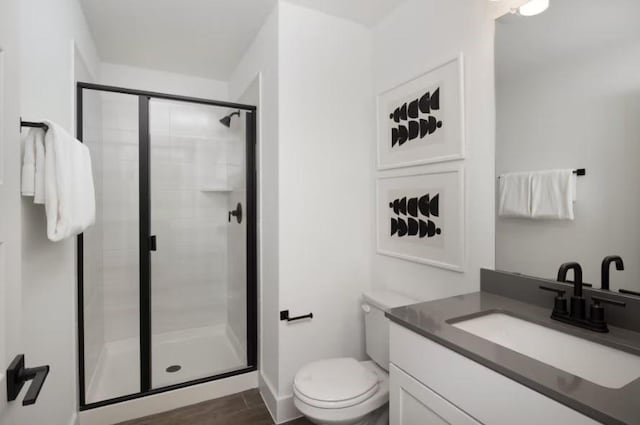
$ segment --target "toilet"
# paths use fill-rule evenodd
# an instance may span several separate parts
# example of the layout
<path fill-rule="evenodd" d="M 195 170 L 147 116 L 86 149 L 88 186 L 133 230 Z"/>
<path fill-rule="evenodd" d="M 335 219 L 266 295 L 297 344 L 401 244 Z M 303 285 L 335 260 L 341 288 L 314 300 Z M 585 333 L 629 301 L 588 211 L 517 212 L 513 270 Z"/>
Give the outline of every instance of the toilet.
<path fill-rule="evenodd" d="M 389 378 L 388 374 L 389 362 L 389 323 L 384 314 L 389 309 L 415 303 L 415 300 L 390 291 L 364 292 L 362 307 L 365 317 L 366 354 L 373 360 L 359 361 L 353 358 L 333 358 L 312 362 L 300 368 L 295 377 L 293 389 L 295 406 L 305 416 L 316 425 L 388 425 Z"/>

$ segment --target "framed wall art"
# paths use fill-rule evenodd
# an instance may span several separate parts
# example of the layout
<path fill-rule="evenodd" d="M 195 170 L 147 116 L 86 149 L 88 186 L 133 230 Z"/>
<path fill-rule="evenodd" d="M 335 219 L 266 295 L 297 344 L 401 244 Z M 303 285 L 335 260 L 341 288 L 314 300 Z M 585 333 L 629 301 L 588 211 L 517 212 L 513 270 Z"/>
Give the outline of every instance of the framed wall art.
<path fill-rule="evenodd" d="M 377 251 L 381 254 L 456 271 L 463 272 L 465 260 L 464 209 L 464 179 L 462 165 L 441 170 L 424 172 L 419 174 L 382 177 L 377 180 Z"/>
<path fill-rule="evenodd" d="M 386 169 L 455 160 L 464 158 L 465 137 L 464 122 L 463 58 L 461 54 L 455 58 L 411 80 L 378 95 L 377 100 L 377 135 L 378 169 Z"/>

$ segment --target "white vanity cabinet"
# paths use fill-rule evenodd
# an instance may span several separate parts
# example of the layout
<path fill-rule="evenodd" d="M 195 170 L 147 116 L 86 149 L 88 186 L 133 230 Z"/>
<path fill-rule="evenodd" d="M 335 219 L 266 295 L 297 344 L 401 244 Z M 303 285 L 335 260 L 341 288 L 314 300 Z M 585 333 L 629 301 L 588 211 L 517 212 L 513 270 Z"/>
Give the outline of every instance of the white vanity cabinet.
<path fill-rule="evenodd" d="M 598 422 L 535 391 L 414 332 L 392 322 L 390 332 L 390 425 L 478 425 L 538 425 L 543 424 L 582 425 L 592 425 Z"/>
<path fill-rule="evenodd" d="M 390 424 L 401 425 L 446 425 L 450 424 L 469 425 L 476 425 L 481 424 L 464 412 L 391 363 L 390 368 Z"/>

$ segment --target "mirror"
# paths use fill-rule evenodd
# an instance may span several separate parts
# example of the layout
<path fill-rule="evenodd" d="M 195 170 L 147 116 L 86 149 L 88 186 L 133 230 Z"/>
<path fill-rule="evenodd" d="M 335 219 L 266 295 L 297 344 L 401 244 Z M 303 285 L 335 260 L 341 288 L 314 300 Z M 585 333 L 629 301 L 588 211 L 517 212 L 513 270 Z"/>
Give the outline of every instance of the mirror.
<path fill-rule="evenodd" d="M 624 258 L 624 272 L 611 265 L 611 290 L 622 288 L 640 292 L 640 129 L 640 4 L 637 0 L 551 0 L 549 9 L 540 15 L 529 17 L 509 14 L 497 19 L 495 44 L 496 64 L 496 174 L 554 169 L 585 168 L 587 174 L 576 178 L 576 198 L 573 204 L 575 220 L 545 220 L 503 217 L 496 213 L 496 269 L 555 279 L 561 262 L 578 261 L 584 269 L 584 281 L 600 287 L 601 262 L 605 256 L 615 254 Z"/>

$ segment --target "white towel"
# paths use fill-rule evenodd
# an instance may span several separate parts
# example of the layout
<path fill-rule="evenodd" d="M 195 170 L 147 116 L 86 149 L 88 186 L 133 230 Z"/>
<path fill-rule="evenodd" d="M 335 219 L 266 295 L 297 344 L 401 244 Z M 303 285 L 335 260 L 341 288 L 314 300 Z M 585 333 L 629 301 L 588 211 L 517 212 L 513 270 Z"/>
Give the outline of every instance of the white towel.
<path fill-rule="evenodd" d="M 531 173 L 510 173 L 504 174 L 499 177 L 499 206 L 498 215 L 505 217 L 531 217 Z"/>
<path fill-rule="evenodd" d="M 576 198 L 576 176 L 571 169 L 562 169 L 560 170 L 550 170 L 533 172 L 531 180 L 531 217 L 535 219 L 559 219 L 574 220 L 573 202 Z"/>
<path fill-rule="evenodd" d="M 35 170 L 34 193 L 34 203 L 39 204 L 45 204 L 45 144 L 44 146 L 45 132 L 41 129 L 35 129 Z"/>
<path fill-rule="evenodd" d="M 59 241 L 65 238 L 78 234 L 94 223 L 95 219 L 95 196 L 89 149 L 56 124 L 50 121 L 45 121 L 49 128 L 45 136 L 45 205 L 47 220 L 47 236 L 52 241 Z"/>
<path fill-rule="evenodd" d="M 35 204 L 44 204 L 45 200 L 44 175 L 45 161 L 44 134 L 44 130 L 36 128 L 30 128 L 25 138 L 24 146 L 25 144 L 22 169 L 21 192 L 23 196 L 33 196 Z"/>
<path fill-rule="evenodd" d="M 36 129 L 29 129 L 24 140 L 24 151 L 21 175 L 21 194 L 24 196 L 34 196 L 35 188 L 35 139 Z"/>

